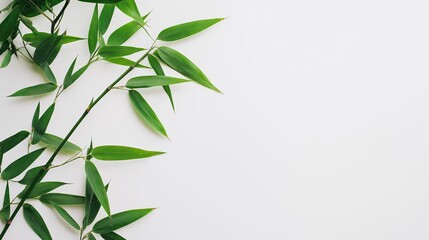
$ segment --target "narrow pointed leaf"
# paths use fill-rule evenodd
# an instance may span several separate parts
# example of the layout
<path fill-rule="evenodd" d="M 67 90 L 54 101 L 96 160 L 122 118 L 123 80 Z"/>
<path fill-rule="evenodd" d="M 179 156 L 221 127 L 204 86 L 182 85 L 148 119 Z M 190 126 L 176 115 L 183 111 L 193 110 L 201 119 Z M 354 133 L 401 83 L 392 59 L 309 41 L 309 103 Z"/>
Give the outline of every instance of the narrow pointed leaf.
<path fill-rule="evenodd" d="M 80 226 L 79 225 L 71 216 L 66 210 L 59 206 L 55 204 L 52 204 L 52 205 L 55 210 L 66 222 L 70 224 L 70 226 L 71 226 L 77 230 L 80 230 Z"/>
<path fill-rule="evenodd" d="M 115 57 L 117 58 L 108 58 L 104 59 L 104 60 L 114 64 L 125 66 L 134 66 L 138 68 L 149 68 L 149 67 L 139 64 L 135 64 L 137 63 L 133 61 L 125 58 L 119 57 Z"/>
<path fill-rule="evenodd" d="M 118 234 L 113 232 L 112 232 L 111 233 L 101 234 L 101 237 L 105 240 L 127 240 Z"/>
<path fill-rule="evenodd" d="M 53 34 L 48 33 L 44 32 L 39 32 L 33 33 L 35 32 L 31 33 L 30 33 L 23 35 L 23 40 L 30 43 L 30 45 L 31 45 L 35 47 L 39 46 L 39 44 L 45 40 L 53 35 Z M 74 36 L 66 35 L 62 35 L 60 41 L 59 39 L 58 45 L 62 45 L 78 41 L 83 40 L 85 39 L 83 38 Z"/>
<path fill-rule="evenodd" d="M 96 240 L 96 239 L 93 234 L 90 233 L 88 236 L 88 240 Z"/>
<path fill-rule="evenodd" d="M 37 1 L 33 0 L 31 1 L 19 1 L 24 7 L 22 14 L 27 17 L 34 17 L 40 15 L 41 13 L 51 9 L 58 4 L 62 2 L 64 2 L 64 0 L 39 0 Z M 38 6 L 37 7 L 36 9 L 34 5 Z"/>
<path fill-rule="evenodd" d="M 12 54 L 13 56 L 13 51 L 8 51 L 4 57 L 0 65 L 0 68 L 4 68 L 8 66 L 11 60 Z"/>
<path fill-rule="evenodd" d="M 24 25 L 34 33 L 37 33 L 38 31 L 34 26 L 32 21 L 28 18 L 22 15 L 20 17 L 21 22 L 25 24 Z"/>
<path fill-rule="evenodd" d="M 31 184 L 34 179 L 40 171 L 41 170 L 42 170 L 44 166 L 38 166 L 33 168 L 32 168 L 27 171 L 24 176 L 19 182 L 21 184 L 27 185 Z M 44 171 L 44 175 L 46 175 L 46 171 Z"/>
<path fill-rule="evenodd" d="M 31 205 L 27 203 L 23 205 L 23 212 L 25 220 L 30 227 L 36 234 L 38 236 L 43 240 L 52 240 L 52 238 L 48 229 L 42 217 L 38 211 Z"/>
<path fill-rule="evenodd" d="M 146 158 L 162 154 L 164 154 L 164 152 L 153 151 L 149 151 L 137 148 L 130 147 L 124 146 L 98 146 L 100 147 L 96 147 L 91 151 L 91 155 L 95 158 L 99 160 L 124 160 L 139 159 Z"/>
<path fill-rule="evenodd" d="M 29 87 L 27 87 L 17 91 L 9 96 L 10 97 L 16 97 L 31 96 L 45 94 L 54 91 L 58 87 L 54 84 L 50 83 L 45 83 L 47 84 L 41 84 Z"/>
<path fill-rule="evenodd" d="M 105 46 L 101 48 L 100 49 L 99 54 L 104 58 L 110 58 L 121 57 L 129 55 L 145 50 L 144 48 L 131 47 L 127 46 Z"/>
<path fill-rule="evenodd" d="M 4 156 L 3 152 L 3 148 L 0 144 L 0 170 L 1 172 L 1 168 L 3 159 L 3 154 Z"/>
<path fill-rule="evenodd" d="M 152 68 L 156 74 L 156 75 L 161 76 L 165 76 L 165 74 L 163 70 L 161 65 L 156 57 L 151 54 L 148 57 L 149 63 Z"/>
<path fill-rule="evenodd" d="M 126 86 L 126 87 L 131 88 L 144 88 L 160 86 L 178 84 L 182 83 L 189 82 L 189 80 L 179 78 L 164 76 L 138 76 L 140 77 L 135 77 L 127 81 Z"/>
<path fill-rule="evenodd" d="M 88 181 L 86 181 L 85 192 L 85 214 L 83 224 L 84 228 L 92 223 L 95 219 L 100 209 L 101 205 L 94 193 Z M 109 185 L 108 183 L 105 187 L 106 192 L 107 192 Z"/>
<path fill-rule="evenodd" d="M 161 65 L 156 57 L 151 54 L 148 57 L 149 63 L 152 68 L 158 76 L 164 76 L 165 74 L 163 70 Z M 171 104 L 174 111 L 175 111 L 175 107 L 173 98 L 170 87 L 168 86 L 163 86 L 163 88 L 169 98 Z"/>
<path fill-rule="evenodd" d="M 6 41 L 2 43 L 0 49 L 0 56 L 9 49 L 10 44 L 9 41 Z"/>
<path fill-rule="evenodd" d="M 58 148 L 61 143 L 63 140 L 63 139 L 57 136 L 50 134 L 46 133 L 42 136 L 41 141 L 41 142 L 49 146 L 49 147 L 53 147 L 54 149 Z M 74 152 L 78 152 L 82 149 L 78 146 L 68 141 L 63 145 L 64 146 L 60 149 L 62 150 Z"/>
<path fill-rule="evenodd" d="M 47 61 L 48 66 L 49 65 L 53 63 L 60 51 L 62 47 L 62 45 L 58 44 L 56 48 L 55 48 L 53 52 L 49 57 Z M 56 81 L 55 82 L 56 84 Z"/>
<path fill-rule="evenodd" d="M 6 41 L 13 32 L 14 30 L 19 17 L 20 12 L 20 8 L 18 7 L 16 7 L 0 24 L 0 42 L 2 42 Z"/>
<path fill-rule="evenodd" d="M 44 62 L 39 65 L 45 76 L 48 81 L 55 85 L 57 84 L 56 78 L 52 70 L 47 62 Z"/>
<path fill-rule="evenodd" d="M 142 27 L 136 21 L 132 21 L 128 23 L 115 30 L 109 37 L 107 43 L 107 45 L 114 46 L 118 46 L 123 44 L 124 43 L 136 33 Z"/>
<path fill-rule="evenodd" d="M 129 97 L 134 107 L 134 108 L 142 119 L 146 122 L 155 130 L 163 135 L 168 138 L 168 136 L 164 127 L 160 121 L 155 113 L 150 106 L 146 101 L 141 94 L 134 90 L 130 90 L 132 91 L 129 91 Z"/>
<path fill-rule="evenodd" d="M 44 203 L 47 204 L 54 204 L 62 206 L 63 205 L 78 205 L 85 204 L 85 197 L 77 195 L 74 195 L 62 193 L 50 193 L 40 196 L 39 200 Z"/>
<path fill-rule="evenodd" d="M 85 161 L 85 172 L 90 186 L 101 205 L 109 216 L 110 216 L 110 207 L 105 187 L 104 186 L 102 179 L 96 167 L 93 163 L 89 161 Z"/>
<path fill-rule="evenodd" d="M 90 153 L 92 151 L 93 147 L 93 143 L 92 138 L 90 144 L 90 145 L 88 149 L 87 150 L 87 157 L 86 155 L 87 160 L 91 160 L 92 159 L 92 155 L 91 157 Z"/>
<path fill-rule="evenodd" d="M 13 162 L 7 167 L 5 168 L 1 174 L 1 178 L 5 180 L 9 180 L 14 178 L 23 172 L 41 155 L 45 149 L 46 148 L 42 148 L 29 153 L 20 158 Z"/>
<path fill-rule="evenodd" d="M 145 24 L 144 23 L 140 17 L 141 15 L 136 4 L 134 0 L 123 0 L 117 3 L 116 4 L 116 5 L 122 12 L 135 20 L 141 24 Z"/>
<path fill-rule="evenodd" d="M 34 53 L 34 62 L 39 65 L 43 63 L 46 63 L 50 57 L 56 51 L 56 47 L 57 47 L 62 38 L 62 35 L 53 34 L 47 38 L 40 42 L 40 43 L 37 47 Z"/>
<path fill-rule="evenodd" d="M 173 69 L 181 74 L 186 77 L 204 86 L 217 92 L 221 91 L 215 87 L 209 80 L 205 74 L 193 63 L 187 58 L 183 55 L 177 51 L 171 48 L 167 47 L 160 47 L 157 52 L 162 60 Z"/>
<path fill-rule="evenodd" d="M 37 106 L 33 115 L 32 122 L 32 128 L 34 128 L 36 124 L 39 119 L 40 109 L 40 101 Z"/>
<path fill-rule="evenodd" d="M 121 228 L 134 222 L 145 216 L 154 210 L 153 208 L 149 209 L 138 209 L 125 211 L 120 213 L 114 214 L 110 217 L 107 217 L 100 220 L 96 223 L 95 224 L 92 231 L 99 234 L 104 234 L 109 233 Z"/>
<path fill-rule="evenodd" d="M 37 122 L 34 128 L 34 131 L 33 138 L 31 143 L 34 144 L 39 143 L 41 139 L 45 133 L 53 113 L 55 108 L 55 103 L 53 103 L 44 113 Z"/>
<path fill-rule="evenodd" d="M 77 56 L 73 61 L 68 70 L 66 73 L 64 80 L 63 86 L 64 84 L 64 89 L 66 89 L 70 84 L 71 86 L 71 78 L 73 74 L 74 68 L 77 60 Z"/>
<path fill-rule="evenodd" d="M 9 151 L 9 150 L 13 148 L 28 137 L 31 134 L 27 131 L 21 131 L 7 138 L 0 142 L 0 146 L 2 147 L 2 152 L 5 153 Z"/>
<path fill-rule="evenodd" d="M 68 88 L 71 85 L 79 78 L 81 77 L 84 72 L 88 69 L 89 65 L 90 64 L 87 64 L 82 67 L 74 73 L 73 73 L 77 58 L 75 58 L 75 59 L 72 63 L 67 72 L 64 81 L 64 89 Z"/>
<path fill-rule="evenodd" d="M 10 198 L 9 187 L 9 183 L 7 180 L 6 185 L 5 192 L 3 200 L 3 206 L 1 210 L 0 211 L 0 218 L 4 221 L 6 222 L 9 219 L 10 215 Z"/>
<path fill-rule="evenodd" d="M 190 36 L 200 32 L 225 19 L 223 18 L 216 18 L 214 19 L 207 19 L 189 22 L 173 26 L 166 29 L 160 32 L 159 36 L 158 34 L 158 39 L 164 41 L 174 41 L 182 39 Z"/>
<path fill-rule="evenodd" d="M 29 195 L 28 198 L 35 198 L 41 195 L 43 195 L 57 188 L 66 184 L 68 183 L 60 182 L 40 182 L 42 183 L 37 183 Z M 29 186 L 26 186 L 22 192 L 18 194 L 18 197 L 21 198 L 23 197 Z"/>
<path fill-rule="evenodd" d="M 98 18 L 99 20 L 98 11 L 98 4 L 96 4 L 94 8 L 94 13 L 93 11 L 92 19 L 90 25 L 88 36 L 88 46 L 90 54 L 94 53 L 95 50 L 97 45 L 98 39 L 98 35 L 99 29 L 98 31 L 99 25 L 98 27 L 99 23 Z"/>
<path fill-rule="evenodd" d="M 0 14 L 2 12 L 6 12 L 10 10 L 12 7 L 13 6 L 15 5 L 15 1 L 13 1 L 8 4 L 2 9 L 0 9 Z"/>
<path fill-rule="evenodd" d="M 104 35 L 108 28 L 110 24 L 115 9 L 115 5 L 111 4 L 105 4 L 100 15 L 99 22 L 99 30 L 101 35 Z"/>

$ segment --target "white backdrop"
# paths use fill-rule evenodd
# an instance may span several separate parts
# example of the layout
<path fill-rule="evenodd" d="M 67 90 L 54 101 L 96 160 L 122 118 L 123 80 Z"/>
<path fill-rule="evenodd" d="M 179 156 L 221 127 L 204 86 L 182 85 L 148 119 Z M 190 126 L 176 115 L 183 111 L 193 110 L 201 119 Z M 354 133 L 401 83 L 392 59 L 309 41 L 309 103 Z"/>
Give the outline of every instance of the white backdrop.
<path fill-rule="evenodd" d="M 203 33 L 185 41 L 168 45 L 184 53 L 204 70 L 210 78 L 225 94 L 221 95 L 192 84 L 172 87 L 178 112 L 172 112 L 167 98 L 161 90 L 143 91 L 168 130 L 171 142 L 156 135 L 141 123 L 129 103 L 125 92 L 115 90 L 98 105 L 71 139 L 85 147 L 92 136 L 96 145 L 119 144 L 168 151 L 166 155 L 144 160 L 121 163 L 96 162 L 105 180 L 111 182 L 109 192 L 112 210 L 116 212 L 131 208 L 158 207 L 156 211 L 138 223 L 118 231 L 128 239 L 187 240 L 247 239 L 294 240 L 426 240 L 429 235 L 429 1 L 358 1 L 198 0 L 142 0 L 137 2 L 144 13 L 153 9 L 150 23 L 154 35 L 165 27 L 178 23 L 202 18 L 229 17 L 226 21 Z M 1 139 L 28 127 L 38 98 L 17 99 L 4 97 L 19 89 L 42 81 L 26 63 L 14 59 L 9 68 L 0 71 Z M 92 97 L 99 94 L 124 68 L 98 63 L 62 96 L 48 131 L 63 136 L 73 124 Z M 70 35 L 86 36 L 92 10 L 91 5 L 73 1 L 63 23 Z M 75 183 L 61 189 L 83 194 L 83 163 L 77 162 L 61 170 L 52 171 L 46 178 Z M 80 57 L 80 66 L 87 57 L 86 43 L 82 42 L 64 47 L 62 58 L 54 63 L 55 72 L 61 79 L 76 54 Z M 42 212 L 55 239 L 78 239 L 71 228 L 64 228 L 59 218 L 44 206 L 35 202 L 36 207 Z M 20 214 L 8 235 L 8 239 L 35 239 L 35 235 L 26 227 Z M 111 30 L 128 21 L 127 17 L 117 12 Z M 12 161 L 25 150 L 24 145 L 6 156 L 6 162 Z M 148 40 L 141 34 L 132 39 L 131 44 L 148 45 Z M 45 96 L 40 100 L 45 109 L 53 96 Z M 72 215 L 81 220 L 82 213 L 73 208 Z M 137 70 L 133 76 L 145 73 Z"/>

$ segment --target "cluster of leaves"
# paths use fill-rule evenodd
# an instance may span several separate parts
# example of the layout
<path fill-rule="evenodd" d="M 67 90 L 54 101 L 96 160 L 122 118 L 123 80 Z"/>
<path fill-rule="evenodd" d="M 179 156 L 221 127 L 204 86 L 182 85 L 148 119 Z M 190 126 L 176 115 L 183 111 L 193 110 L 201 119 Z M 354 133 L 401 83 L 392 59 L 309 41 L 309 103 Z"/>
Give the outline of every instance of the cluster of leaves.
<path fill-rule="evenodd" d="M 154 39 L 147 30 L 146 25 L 149 13 L 142 16 L 134 0 L 79 0 L 83 2 L 95 4 L 87 36 L 83 37 L 71 36 L 65 32 L 60 33 L 60 23 L 71 0 L 14 0 L 0 12 L 6 16 L 0 24 L 0 56 L 4 55 L 0 67 L 6 67 L 14 56 L 24 58 L 41 70 L 46 82 L 18 90 L 9 96 L 20 97 L 48 94 L 56 91 L 55 97 L 51 105 L 42 112 L 40 103 L 36 106 L 29 131 L 22 130 L 0 142 L 0 177 L 6 184 L 0 218 L 6 223 L 0 237 L 1 240 L 21 206 L 24 218 L 29 226 L 40 239 L 53 239 L 39 211 L 26 200 L 34 199 L 46 204 L 76 230 L 81 239 L 94 239 L 97 234 L 104 239 L 126 239 L 118 235 L 115 231 L 149 214 L 153 209 L 136 209 L 112 214 L 107 193 L 108 187 L 103 180 L 93 160 L 108 161 L 120 161 L 147 158 L 164 153 L 126 146 L 110 145 L 93 147 L 92 142 L 86 150 L 68 140 L 74 131 L 97 103 L 112 89 L 127 90 L 130 102 L 142 120 L 158 133 L 168 138 L 167 131 L 148 102 L 138 90 L 143 88 L 162 87 L 167 95 L 174 110 L 174 104 L 170 85 L 193 82 L 215 91 L 220 92 L 194 63 L 178 51 L 166 46 L 156 46 L 156 42 L 169 42 L 183 39 L 202 31 L 219 22 L 222 18 L 200 20 L 176 25 L 165 29 Z M 56 102 L 64 91 L 70 87 L 97 61 L 103 61 L 128 67 L 99 97 L 92 101 L 68 134 L 63 138 L 47 132 L 51 118 L 55 112 Z M 41 181 L 50 169 L 61 167 L 79 159 L 84 161 L 86 180 L 85 192 L 83 196 L 73 194 L 52 192 L 67 183 L 52 181 Z M 72 62 L 61 83 L 50 66 L 57 57 L 64 45 L 83 40 L 87 40 L 89 57 L 84 65 L 76 69 L 77 57 Z M 1 170 L 1 163 L 7 152 L 25 140 L 28 141 L 28 152 Z M 154 41 L 150 47 L 140 47 L 123 45 L 141 29 Z M 116 10 L 130 17 L 131 21 L 116 29 L 108 36 L 105 36 Z M 115 85 L 131 71 L 139 68 L 153 69 L 154 74 L 134 77 L 128 80 L 124 86 Z M 80 205 L 85 213 L 80 225 L 64 208 L 70 205 Z M 30 19 L 39 16 L 45 17 L 51 24 L 50 32 L 39 31 Z M 32 166 L 47 148 L 52 148 L 55 152 L 45 165 Z M 59 151 L 67 151 L 74 154 L 70 159 L 57 165 L 52 164 Z M 12 183 L 21 185 L 23 189 L 16 197 L 11 198 L 9 188 Z M 169 67 L 183 77 L 166 76 L 162 67 Z M 93 224 L 101 207 L 107 216 Z M 144 55 L 137 60 L 132 60 L 127 57 L 143 51 Z M 53 7 L 62 3 L 64 4 L 59 13 L 55 13 Z M 147 65 L 142 64 L 142 60 L 147 60 Z M 86 231 L 90 225 L 92 230 Z M 16 203 L 16 209 L 11 210 Z M 21 179 L 16 178 L 23 175 Z"/>

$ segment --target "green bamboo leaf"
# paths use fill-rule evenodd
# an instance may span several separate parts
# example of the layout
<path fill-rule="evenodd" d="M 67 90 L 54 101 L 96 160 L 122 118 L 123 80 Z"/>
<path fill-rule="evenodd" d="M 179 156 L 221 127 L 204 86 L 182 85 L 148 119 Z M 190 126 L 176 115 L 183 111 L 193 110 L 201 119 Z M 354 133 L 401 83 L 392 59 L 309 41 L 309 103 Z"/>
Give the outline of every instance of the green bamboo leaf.
<path fill-rule="evenodd" d="M 115 30 L 109 37 L 107 43 L 107 45 L 114 46 L 118 46 L 123 44 L 124 43 L 136 33 L 142 27 L 136 21 L 132 21 Z"/>
<path fill-rule="evenodd" d="M 183 55 L 177 51 L 171 48 L 167 47 L 160 47 L 157 52 L 162 60 L 173 69 L 181 74 L 186 77 L 204 86 L 217 92 L 222 92 L 214 86 L 209 80 L 205 74 L 193 63 L 187 58 Z"/>
<path fill-rule="evenodd" d="M 40 166 L 29 169 L 24 176 L 19 182 L 20 184 L 29 185 L 31 184 L 34 179 L 43 168 L 45 166 Z M 46 171 L 42 171 L 44 172 L 43 176 L 46 175 Z"/>
<path fill-rule="evenodd" d="M 28 196 L 28 198 L 35 198 L 41 195 L 43 195 L 57 188 L 66 184 L 68 183 L 60 182 L 40 182 L 42 183 L 37 183 L 31 192 Z M 23 197 L 29 186 L 27 185 L 22 192 L 18 194 L 18 197 L 21 198 Z"/>
<path fill-rule="evenodd" d="M 37 150 L 36 150 L 25 155 L 13 162 L 7 167 L 5 168 L 1 174 L 1 178 L 5 180 L 9 180 L 14 178 L 23 172 L 41 155 L 45 149 L 46 148 L 42 148 Z"/>
<path fill-rule="evenodd" d="M 96 147 L 91 151 L 91 155 L 95 158 L 99 160 L 124 160 L 139 159 L 146 158 L 162 154 L 164 154 L 164 152 L 153 151 L 149 151 L 137 148 L 130 147 L 124 146 L 98 146 L 100 147 Z"/>
<path fill-rule="evenodd" d="M 64 2 L 64 0 L 33 0 L 31 1 L 19 1 L 20 5 L 22 5 L 24 9 L 23 10 L 22 14 L 27 17 L 34 17 L 39 15 L 43 12 L 50 10 L 59 3 Z"/>
<path fill-rule="evenodd" d="M 113 232 L 109 232 L 111 233 L 101 234 L 101 237 L 106 240 L 127 240 L 121 236 L 120 235 Z"/>
<path fill-rule="evenodd" d="M 8 66 L 11 60 L 12 54 L 13 56 L 13 51 L 8 51 L 4 57 L 0 65 L 0 68 L 4 68 Z"/>
<path fill-rule="evenodd" d="M 58 148 L 61 143 L 64 139 L 61 138 L 57 136 L 47 133 L 46 133 L 42 136 L 41 141 L 41 142 L 47 145 L 49 146 L 47 147 L 53 147 L 54 149 Z M 60 149 L 62 150 L 74 152 L 80 152 L 81 150 L 82 149 L 78 146 L 68 141 L 63 145 L 64 146 Z"/>
<path fill-rule="evenodd" d="M 150 54 L 149 54 L 148 58 L 149 62 L 150 65 L 156 74 L 156 75 L 161 76 L 165 76 L 165 74 L 163 70 L 161 65 L 158 60 L 154 55 Z"/>
<path fill-rule="evenodd" d="M 24 23 L 24 25 L 34 33 L 38 33 L 38 31 L 34 26 L 32 21 L 28 18 L 22 15 L 19 17 L 22 23 Z"/>
<path fill-rule="evenodd" d="M 131 88 L 144 88 L 160 86 L 178 84 L 182 83 L 189 82 L 189 80 L 179 78 L 164 76 L 138 76 L 140 77 L 135 77 L 127 81 L 126 86 L 126 87 Z"/>
<path fill-rule="evenodd" d="M 1 210 L 0 211 L 0 217 L 3 221 L 7 222 L 10 216 L 10 200 L 9 185 L 9 181 L 6 182 L 6 187 L 4 196 L 3 201 L 3 206 Z"/>
<path fill-rule="evenodd" d="M 119 57 L 115 57 L 117 58 L 110 58 L 104 59 L 104 60 L 114 64 L 125 66 L 134 66 L 138 68 L 149 68 L 149 67 L 139 64 L 135 64 L 137 63 L 133 61 L 125 58 Z"/>
<path fill-rule="evenodd" d="M 4 156 L 3 152 L 3 148 L 0 144 L 0 170 L 1 172 L 1 167 L 3 159 L 3 154 Z"/>
<path fill-rule="evenodd" d="M 37 144 L 41 139 L 45 133 L 53 113 L 55 108 L 55 103 L 53 103 L 43 114 L 37 122 L 34 128 L 33 139 L 32 138 L 31 144 Z"/>
<path fill-rule="evenodd" d="M 48 62 L 44 62 L 39 65 L 45 76 L 48 81 L 55 85 L 57 84 L 56 78 L 49 65 Z"/>
<path fill-rule="evenodd" d="M 12 34 L 18 21 L 19 16 L 20 12 L 20 8 L 18 7 L 16 7 L 0 24 L 0 42 L 3 42 L 7 40 Z"/>
<path fill-rule="evenodd" d="M 96 4 L 94 8 L 94 10 L 92 18 L 90 25 L 88 36 L 88 46 L 90 54 L 93 54 L 96 48 L 98 40 L 98 35 L 99 29 L 98 31 L 99 25 L 99 23 L 98 18 L 99 20 L 98 11 L 98 4 Z"/>
<path fill-rule="evenodd" d="M 88 240 L 96 240 L 96 239 L 93 234 L 90 233 L 88 236 Z"/>
<path fill-rule="evenodd" d="M 163 135 L 168 138 L 168 136 L 164 127 L 153 110 L 143 97 L 141 94 L 134 90 L 130 90 L 132 91 L 129 91 L 129 97 L 135 109 L 141 118 L 146 122 L 155 130 Z"/>
<path fill-rule="evenodd" d="M 27 131 L 21 131 L 7 138 L 0 142 L 0 146 L 2 147 L 2 152 L 5 153 L 9 151 L 9 150 L 13 148 L 28 137 L 31 134 Z"/>
<path fill-rule="evenodd" d="M 90 145 L 88 149 L 87 148 L 87 152 L 86 156 L 87 154 L 86 158 L 87 160 L 91 160 L 92 159 L 92 155 L 91 157 L 90 152 L 92 151 L 93 147 L 93 143 L 92 138 L 90 144 Z"/>
<path fill-rule="evenodd" d="M 55 210 L 66 222 L 70 224 L 70 226 L 71 226 L 77 230 L 80 230 L 80 226 L 79 225 L 66 210 L 59 206 L 55 204 L 52 204 L 52 205 Z"/>
<path fill-rule="evenodd" d="M 85 189 L 85 214 L 83 224 L 84 228 L 89 225 L 94 221 L 100 209 L 101 205 L 94 193 L 87 179 Z M 106 192 L 107 192 L 109 185 L 108 183 L 105 187 Z"/>
<path fill-rule="evenodd" d="M 144 48 L 131 47 L 127 46 L 105 46 L 100 48 L 99 53 L 103 58 L 112 58 L 121 57 L 129 55 L 145 50 Z"/>
<path fill-rule="evenodd" d="M 48 62 L 48 59 L 53 55 L 55 55 L 56 49 L 60 42 L 62 38 L 62 35 L 54 34 L 53 34 L 49 36 L 49 37 L 42 41 L 40 43 L 35 50 L 33 59 L 36 64 L 40 65 L 40 64 Z"/>
<path fill-rule="evenodd" d="M 68 194 L 60 193 L 49 193 L 41 196 L 39 198 L 40 201 L 46 204 L 54 204 L 62 206 L 63 205 L 80 205 L 85 204 L 85 197 L 81 196 Z"/>
<path fill-rule="evenodd" d="M 78 0 L 82 2 L 93 3 L 108 4 L 114 4 L 119 2 L 123 0 Z"/>
<path fill-rule="evenodd" d="M 100 234 L 104 234 L 109 233 L 121 228 L 134 222 L 145 216 L 154 210 L 155 209 L 152 208 L 148 209 L 138 209 L 125 211 L 120 213 L 114 214 L 110 217 L 107 217 L 100 220 L 96 223 L 95 224 L 92 230 L 95 233 Z"/>
<path fill-rule="evenodd" d="M 64 79 L 64 83 L 63 85 L 65 90 L 67 88 L 74 83 L 77 79 L 81 77 L 84 72 L 88 69 L 89 65 L 90 64 L 87 64 L 82 67 L 74 73 L 73 72 L 77 58 L 75 58 L 68 70 Z"/>
<path fill-rule="evenodd" d="M 74 68 L 77 60 L 77 56 L 73 61 L 68 70 L 66 73 L 63 84 L 64 85 L 64 89 L 65 89 L 72 84 L 72 79 L 71 79 L 73 74 Z"/>
<path fill-rule="evenodd" d="M 45 94 L 53 91 L 58 87 L 54 84 L 50 83 L 45 83 L 47 84 L 41 84 L 33 86 L 27 87 L 17 91 L 9 96 L 10 97 L 16 97 L 31 96 Z"/>
<path fill-rule="evenodd" d="M 158 76 L 164 76 L 165 74 L 157 58 L 151 54 L 148 57 L 149 64 Z M 174 111 L 175 111 L 175 107 L 173 98 L 170 87 L 168 86 L 163 86 L 163 88 L 169 98 L 171 104 Z"/>
<path fill-rule="evenodd" d="M 58 44 L 56 48 L 55 48 L 53 52 L 49 57 L 47 61 L 47 65 L 49 65 L 53 63 L 60 51 L 62 47 L 62 45 Z"/>
<path fill-rule="evenodd" d="M 105 4 L 100 15 L 99 22 L 99 30 L 101 35 L 104 35 L 108 28 L 110 24 L 115 9 L 115 5 L 111 4 Z"/>
<path fill-rule="evenodd" d="M 174 41 L 182 39 L 190 36 L 200 32 L 225 19 L 223 18 L 216 18 L 214 19 L 207 19 L 189 22 L 173 26 L 163 30 L 159 34 L 157 39 L 164 41 Z"/>
<path fill-rule="evenodd" d="M 34 128 L 36 124 L 39 119 L 40 109 L 40 101 L 37 106 L 33 115 L 32 122 L 32 128 Z"/>
<path fill-rule="evenodd" d="M 140 23 L 142 25 L 144 25 L 144 20 L 143 22 L 140 16 L 142 16 L 141 15 L 136 4 L 134 0 L 122 0 L 121 2 L 117 3 L 116 2 L 116 7 L 117 7 L 125 14 L 132 18 L 136 21 Z"/>
<path fill-rule="evenodd" d="M 87 178 L 89 184 L 94 193 L 101 205 L 109 216 L 110 216 L 110 207 L 105 187 L 104 186 L 102 179 L 96 167 L 93 163 L 89 161 L 85 161 L 85 171 Z"/>
<path fill-rule="evenodd" d="M 6 41 L 2 43 L 0 49 L 0 56 L 9 49 L 10 44 L 9 41 Z"/>
<path fill-rule="evenodd" d="M 56 34 L 52 34 L 44 32 L 35 32 L 31 33 L 30 33 L 23 35 L 22 39 L 27 42 L 31 44 L 30 45 L 35 47 L 39 46 L 39 44 L 48 38 Z M 78 41 L 83 40 L 84 40 L 84 38 L 73 36 L 66 35 L 62 35 L 62 36 L 59 42 L 58 41 L 58 45 L 62 45 Z"/>
<path fill-rule="evenodd" d="M 25 220 L 30 227 L 36 234 L 38 236 L 43 240 L 52 240 L 52 238 L 46 225 L 41 215 L 40 214 L 32 205 L 25 203 L 23 206 L 23 212 Z"/>
<path fill-rule="evenodd" d="M 9 11 L 16 3 L 17 2 L 13 1 L 11 2 L 4 7 L 5 8 L 0 9 L 0 13 Z"/>

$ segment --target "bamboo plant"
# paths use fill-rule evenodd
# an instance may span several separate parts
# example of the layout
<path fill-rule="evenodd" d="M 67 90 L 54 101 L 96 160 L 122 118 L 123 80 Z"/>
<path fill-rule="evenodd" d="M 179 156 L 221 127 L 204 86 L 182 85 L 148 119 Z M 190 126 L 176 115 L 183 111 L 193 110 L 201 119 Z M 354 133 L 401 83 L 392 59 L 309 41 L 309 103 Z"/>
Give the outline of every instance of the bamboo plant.
<path fill-rule="evenodd" d="M 164 154 L 160 151 L 152 151 L 134 147 L 118 145 L 94 146 L 90 140 L 85 148 L 68 140 L 84 120 L 109 92 L 117 89 L 129 95 L 130 103 L 143 121 L 157 133 L 168 138 L 167 131 L 139 89 L 162 87 L 174 108 L 171 85 L 194 82 L 214 91 L 220 92 L 196 65 L 179 51 L 163 45 L 163 43 L 181 40 L 202 31 L 224 19 L 207 19 L 184 23 L 164 29 L 154 38 L 146 25 L 151 13 L 142 14 L 134 0 L 79 0 L 83 7 L 93 7 L 93 14 L 89 24 L 87 36 L 77 37 L 63 31 L 62 20 L 67 11 L 71 0 L 12 0 L 0 13 L 0 44 L 1 68 L 7 67 L 13 58 L 24 59 L 39 69 L 46 82 L 24 88 L 13 93 L 8 97 L 22 97 L 51 94 L 53 99 L 49 106 L 36 105 L 29 130 L 20 130 L 15 134 L 7 137 L 0 142 L 0 176 L 5 188 L 0 216 L 4 224 L 0 235 L 0 239 L 6 239 L 6 234 L 18 213 L 22 212 L 25 221 L 35 234 L 30 238 L 53 239 L 41 214 L 28 200 L 39 201 L 46 205 L 76 231 L 76 238 L 93 240 L 100 237 L 104 239 L 126 239 L 114 232 L 140 219 L 155 210 L 151 208 L 135 209 L 117 213 L 111 213 L 107 192 L 109 186 L 103 181 L 99 170 L 96 166 L 96 161 L 118 161 L 140 159 Z M 92 65 L 100 61 L 123 66 L 127 69 L 122 73 L 97 96 L 93 98 L 66 136 L 57 136 L 48 132 L 51 118 L 55 112 L 55 107 L 63 92 L 72 87 L 75 82 L 84 77 Z M 43 181 L 44 177 L 54 168 L 59 169 L 74 161 L 84 161 L 84 170 L 86 177 L 84 194 L 64 193 L 57 190 L 66 183 L 58 181 Z M 78 41 L 87 41 L 88 49 L 88 57 L 82 66 L 78 66 L 78 57 L 73 60 L 61 81 L 51 65 L 61 53 L 61 48 Z M 125 43 L 138 31 L 143 31 L 152 44 L 146 46 L 130 46 Z M 130 20 L 107 36 L 107 31 L 115 13 L 125 14 Z M 8 159 L 8 151 L 21 143 L 29 146 L 19 159 Z M 84 213 L 83 219 L 79 220 L 72 216 L 66 208 L 71 205 L 79 205 Z M 50 24 L 50 30 L 43 31 L 33 24 L 32 18 L 45 18 Z M 48 147 L 54 151 L 44 165 L 34 166 L 37 160 Z M 152 74 L 128 78 L 128 74 L 141 68 L 151 68 Z M 64 161 L 58 162 L 59 153 L 64 151 L 72 153 L 72 157 Z M 181 77 L 166 76 L 163 69 L 167 67 L 178 73 Z M 20 193 L 15 196 L 10 196 L 10 188 L 17 188 Z M 130 60 L 129 55 L 141 54 L 137 60 Z M 98 214 L 106 216 L 95 222 Z M 122 80 L 126 81 L 124 85 L 119 85 Z M 2 79 L 8 76 L 0 75 Z"/>

